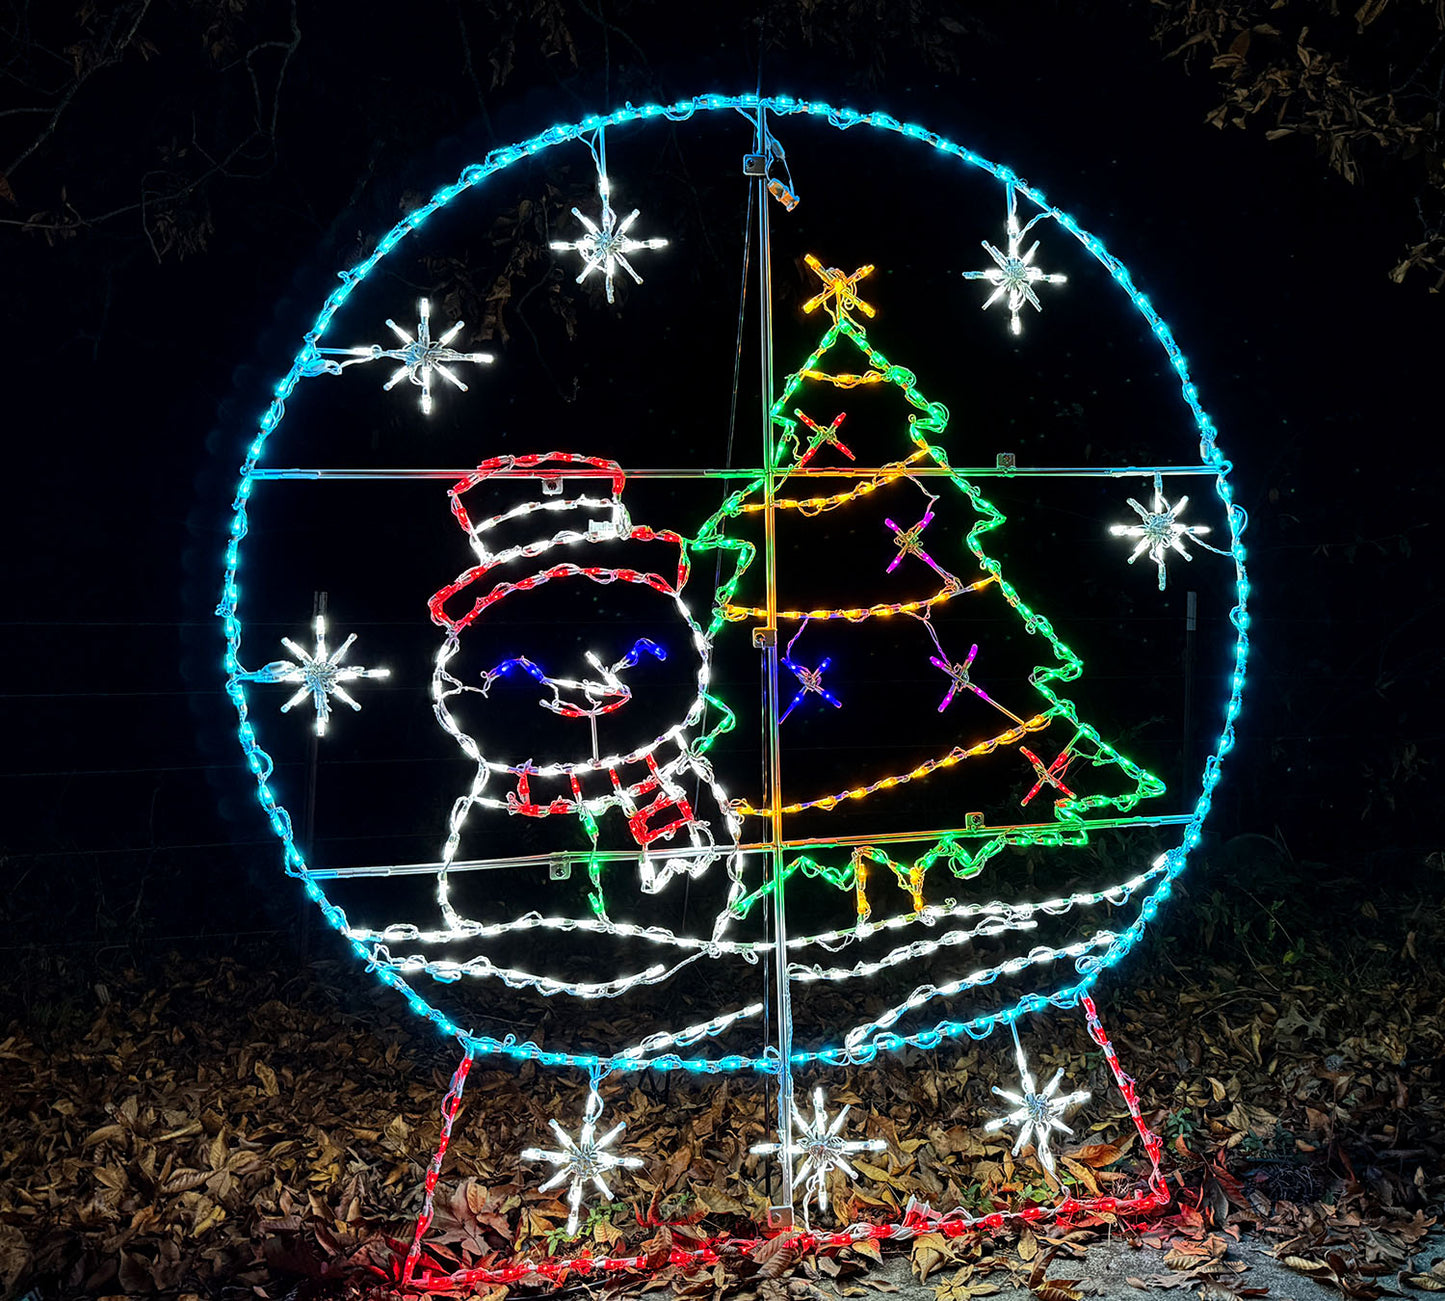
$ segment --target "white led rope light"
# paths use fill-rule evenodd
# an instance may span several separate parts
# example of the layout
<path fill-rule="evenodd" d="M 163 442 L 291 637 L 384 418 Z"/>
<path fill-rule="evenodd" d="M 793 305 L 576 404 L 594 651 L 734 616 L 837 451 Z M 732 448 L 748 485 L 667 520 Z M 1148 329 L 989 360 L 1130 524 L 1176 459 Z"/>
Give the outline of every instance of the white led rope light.
<path fill-rule="evenodd" d="M 894 915 L 884 920 L 807 935 L 790 936 L 785 943 L 790 951 L 816 946 L 835 952 L 861 939 L 920 925 L 932 928 L 951 919 L 984 919 L 963 932 L 942 931 L 937 941 L 920 941 L 929 947 L 918 950 L 917 957 L 962 941 L 951 936 L 979 934 L 979 927 L 992 925 L 1013 929 L 1026 928 L 1038 914 L 1061 917 L 1076 907 L 1102 903 L 1121 907 L 1141 887 L 1166 869 L 1163 855 L 1151 870 L 1116 886 L 1035 903 L 993 902 L 926 906 L 918 911 Z M 349 927 L 346 938 L 368 944 L 388 945 L 409 942 L 437 945 L 475 938 L 491 938 L 534 930 L 612 935 L 688 950 L 705 950 L 752 959 L 774 947 L 767 941 L 718 940 L 676 935 L 666 928 L 625 923 L 597 917 L 549 917 L 532 911 L 505 922 L 483 923 L 460 919 L 455 927 L 423 932 L 413 924 L 395 924 L 379 929 Z M 798 965 L 800 974 L 809 969 Z"/>
<path fill-rule="evenodd" d="M 1178 847 L 1162 857 L 1153 870 L 1107 890 L 1069 898 L 1068 907 L 1104 900 L 1121 904 L 1148 887 L 1136 920 L 1116 931 L 1100 931 L 1088 940 L 1046 951 L 1050 959 L 1075 958 L 1079 980 L 1050 994 L 1029 993 L 1010 1006 L 965 1022 L 945 1021 L 907 1036 L 891 1031 L 899 1016 L 878 1018 L 847 1033 L 843 1046 L 795 1051 L 792 1063 L 862 1061 L 907 1045 L 932 1046 L 955 1037 L 985 1038 L 999 1023 L 1012 1024 L 1023 1011 L 1050 1006 L 1073 1007 L 1104 971 L 1130 950 L 1169 892 L 1209 810 L 1222 759 L 1233 746 L 1248 647 L 1242 510 L 1234 504 L 1228 481 L 1230 466 L 1216 446 L 1214 426 L 1201 408 L 1184 359 L 1165 324 L 1105 247 L 1013 174 L 928 131 L 879 114 L 864 114 L 786 97 L 708 95 L 666 106 L 648 105 L 553 128 L 517 146 L 495 151 L 402 220 L 364 261 L 342 275 L 342 283 L 327 300 L 265 415 L 243 466 L 236 499 L 219 613 L 227 636 L 227 690 L 237 709 L 244 757 L 256 777 L 259 798 L 283 846 L 286 871 L 302 878 L 308 894 L 378 976 L 401 993 L 409 1005 L 476 1056 L 498 1054 L 555 1065 L 679 1068 L 705 1072 L 776 1069 L 768 1054 L 731 1054 L 714 1058 L 682 1058 L 670 1049 L 691 1047 L 752 1016 L 747 1008 L 682 1030 L 658 1032 L 615 1057 L 539 1049 L 538 1045 L 466 1032 L 415 990 L 408 978 L 423 971 L 446 980 L 448 969 L 422 954 L 392 959 L 390 945 L 446 943 L 542 929 L 642 938 L 677 951 L 682 957 L 734 955 L 753 962 L 765 946 L 724 936 L 744 891 L 738 831 L 731 821 L 712 847 L 691 842 L 692 856 L 640 853 L 642 862 L 655 858 L 653 884 L 662 890 L 671 876 L 724 864 L 730 876 L 729 907 L 722 910 L 713 937 L 674 936 L 667 930 L 594 918 L 552 919 L 531 913 L 510 923 L 482 923 L 459 916 L 447 898 L 447 871 L 438 873 L 444 924 L 440 927 L 354 927 L 329 897 L 294 841 L 290 819 L 272 783 L 272 764 L 250 721 L 246 682 L 260 679 L 241 667 L 242 628 L 237 570 L 249 522 L 248 503 L 255 484 L 263 478 L 259 460 L 285 415 L 285 401 L 304 378 L 327 371 L 327 349 L 319 346 L 338 311 L 378 262 L 437 210 L 517 161 L 603 131 L 659 118 L 679 123 L 699 113 L 739 110 L 747 114 L 807 115 L 840 129 L 863 127 L 893 133 L 995 176 L 1004 186 L 1010 214 L 1008 258 L 1032 268 L 1031 253 L 1017 247 L 1034 223 L 1046 217 L 1054 230 L 1071 237 L 1109 273 L 1152 329 L 1176 373 L 1199 434 L 1201 460 L 1214 471 L 1216 493 L 1223 504 L 1231 541 L 1226 551 L 1235 569 L 1236 601 L 1230 616 L 1237 633 L 1224 724 L 1216 749 L 1204 767 L 1202 788 Z M 541 782 L 600 774 L 606 758 L 623 767 L 654 760 L 657 772 L 621 775 L 612 790 L 560 797 L 569 816 L 635 813 L 643 796 L 661 790 L 670 796 L 686 781 L 701 780 L 720 811 L 731 807 L 697 747 L 718 731 L 692 736 L 709 706 L 720 704 L 709 694 L 705 667 L 688 717 L 649 745 L 572 764 L 549 764 L 529 773 L 519 761 L 494 762 L 451 715 L 451 703 L 465 692 L 479 689 L 449 676 L 446 645 L 437 655 L 435 702 L 439 721 L 477 768 L 476 780 L 454 810 L 444 862 L 455 863 L 463 827 L 472 809 L 506 809 L 506 783 L 515 796 L 517 779 Z M 932 906 L 905 916 L 788 939 L 790 953 L 812 946 L 845 948 L 860 939 L 905 926 L 970 920 L 921 944 L 896 947 L 882 959 L 848 968 L 794 965 L 798 978 L 839 979 L 862 975 L 963 943 L 989 924 L 1024 930 L 1035 912 L 1051 913 L 1051 906 L 990 904 L 943 910 Z M 468 535 L 481 565 L 490 565 L 500 556 L 532 560 L 597 541 L 579 529 L 560 529 L 549 538 L 492 554 L 486 548 L 487 527 L 477 527 Z M 977 972 L 956 982 L 920 987 L 900 1009 L 917 1007 L 985 975 Z M 975 273 L 1006 292 L 1012 321 L 1024 303 L 1038 304 L 1028 293 L 1015 304 L 1015 289 L 1026 289 L 1040 279 L 1025 269 L 1023 286 L 993 280 L 990 272 Z M 576 509 L 545 498 L 497 518 L 516 519 L 523 514 Z M 468 975 L 507 978 L 479 954 L 463 964 Z M 679 594 L 673 599 L 694 634 L 693 649 L 706 639 Z M 619 979 L 619 991 L 645 980 L 664 962 Z M 1013 213 L 1021 199 L 1039 210 L 1021 226 Z M 508 972 L 541 988 L 548 977 L 507 968 Z M 1061 826 L 1062 833 L 1088 830 L 1088 819 Z M 1027 955 L 1004 962 L 1029 965 L 1046 960 Z M 616 982 L 594 982 L 576 987 L 600 990 Z M 574 581 L 579 575 L 559 572 L 555 577 Z M 558 992 L 573 988 L 566 982 L 554 982 Z M 899 519 L 900 534 L 912 520 Z M 951 674 L 955 661 L 942 655 Z"/>

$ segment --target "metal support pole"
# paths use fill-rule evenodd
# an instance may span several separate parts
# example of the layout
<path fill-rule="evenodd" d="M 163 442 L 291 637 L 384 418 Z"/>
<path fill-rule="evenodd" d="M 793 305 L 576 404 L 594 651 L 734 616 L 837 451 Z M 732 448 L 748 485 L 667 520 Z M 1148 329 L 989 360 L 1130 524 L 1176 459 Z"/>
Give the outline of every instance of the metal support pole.
<path fill-rule="evenodd" d="M 835 478 L 860 479 L 891 475 L 916 479 L 934 477 L 978 479 L 994 477 L 1015 478 L 1102 478 L 1121 479 L 1178 476 L 1219 477 L 1219 467 L 1207 464 L 1190 464 L 1139 466 L 1047 466 L 953 465 L 948 468 L 912 463 L 902 470 L 899 465 L 830 467 L 809 465 L 791 470 L 789 477 L 800 480 Z M 256 467 L 248 477 L 255 482 L 288 481 L 347 481 L 438 480 L 454 482 L 473 473 L 476 467 L 336 467 Z M 763 467 L 632 467 L 627 468 L 627 479 L 689 480 L 693 479 L 754 480 L 764 473 Z M 568 467 L 567 477 L 609 479 L 614 472 L 608 468 Z M 493 478 L 535 480 L 539 473 L 531 468 L 514 468 L 495 471 Z"/>
<path fill-rule="evenodd" d="M 1182 768 L 1186 781 L 1190 772 L 1193 682 L 1195 667 L 1195 637 L 1197 626 L 1197 593 L 1189 590 L 1186 594 L 1185 645 L 1184 652 L 1184 682 L 1181 750 Z"/>
<path fill-rule="evenodd" d="M 783 866 L 782 800 L 778 680 L 779 662 L 776 571 L 777 554 L 775 513 L 776 449 L 772 419 L 773 391 L 773 365 L 771 299 L 771 263 L 768 180 L 765 167 L 756 180 L 759 228 L 760 352 L 764 466 L 764 576 L 766 588 L 766 626 L 754 632 L 754 643 L 763 651 L 768 692 L 767 745 L 771 846 L 768 861 L 771 875 L 777 1051 L 779 1056 L 776 1118 L 780 1149 L 781 1196 L 770 1208 L 769 1221 L 774 1227 L 791 1228 L 794 1222 L 793 1136 L 794 1132 L 794 1090 L 791 1066 L 792 1044 L 792 1015 Z M 756 152 L 766 160 L 769 156 L 766 110 L 758 109 Z"/>
<path fill-rule="evenodd" d="M 302 829 L 302 847 L 308 863 L 315 860 L 315 815 L 317 795 L 317 779 L 319 760 L 319 737 L 313 727 L 309 734 L 306 771 L 306 788 Z M 302 909 L 303 922 L 300 938 L 301 959 L 304 964 L 309 960 L 312 909 Z M 313 632 L 319 619 L 324 619 L 327 612 L 328 594 L 324 591 L 315 591 L 313 599 Z"/>

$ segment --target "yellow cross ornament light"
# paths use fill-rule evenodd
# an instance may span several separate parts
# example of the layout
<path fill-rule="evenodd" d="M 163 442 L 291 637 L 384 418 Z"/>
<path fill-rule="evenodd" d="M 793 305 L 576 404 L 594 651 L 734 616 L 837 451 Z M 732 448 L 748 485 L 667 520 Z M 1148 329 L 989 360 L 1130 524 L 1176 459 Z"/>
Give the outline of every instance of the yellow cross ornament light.
<path fill-rule="evenodd" d="M 870 318 L 876 316 L 875 308 L 857 296 L 857 283 L 875 270 L 874 264 L 866 264 L 847 276 L 837 268 L 825 268 L 813 254 L 805 254 L 805 263 L 823 280 L 823 290 L 803 304 L 803 313 L 810 314 L 821 305 L 835 320 L 841 315 L 848 315 L 852 309 L 857 309 Z"/>

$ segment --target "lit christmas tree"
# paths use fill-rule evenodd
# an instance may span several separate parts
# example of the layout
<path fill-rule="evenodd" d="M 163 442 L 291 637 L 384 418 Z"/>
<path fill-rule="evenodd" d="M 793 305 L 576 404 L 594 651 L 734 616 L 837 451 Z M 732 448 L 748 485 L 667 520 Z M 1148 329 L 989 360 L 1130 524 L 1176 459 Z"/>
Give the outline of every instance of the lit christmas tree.
<path fill-rule="evenodd" d="M 1162 859 L 1129 881 L 1096 882 L 1039 906 L 957 901 L 960 881 L 1010 897 L 1000 854 L 1007 848 L 1066 861 L 1057 869 L 1075 882 L 1089 864 L 1066 853 L 1085 847 L 1094 828 L 1151 825 L 1135 806 L 1164 792 L 1163 782 L 1116 749 L 1062 691 L 1084 668 L 1045 616 L 1029 606 L 989 547 L 1006 516 L 970 481 L 952 468 L 944 444 L 950 413 L 919 390 L 915 375 L 876 350 L 857 317 L 873 311 L 858 295 L 865 269 L 848 276 L 808 259 L 826 287 L 804 310 L 824 306 L 831 319 L 810 356 L 786 380 L 771 412 L 777 473 L 733 493 L 700 531 L 696 545 L 743 552 L 743 570 L 720 589 L 711 634 L 730 623 L 777 628 L 780 791 L 737 801 L 749 841 L 776 818 L 784 847 L 783 877 L 791 894 L 810 878 L 852 895 L 855 915 L 826 937 L 831 950 L 921 921 L 928 937 L 846 968 L 800 963 L 791 970 L 795 982 L 868 976 L 982 936 L 1011 932 L 1030 941 L 997 964 L 955 980 L 939 981 L 937 963 L 906 1000 L 846 1030 L 844 1042 L 852 1053 L 897 1044 L 891 1028 L 927 1004 L 1023 974 L 1017 1005 L 1034 1006 L 1106 957 L 1119 938 L 1086 911 L 1093 903 L 1121 904 L 1165 869 Z M 817 783 L 818 751 L 877 752 L 873 770 L 850 781 Z M 932 679 L 908 698 L 848 677 L 880 661 Z M 1030 667 L 990 680 L 1005 639 L 1023 631 Z M 776 574 L 764 574 L 756 537 L 771 508 Z M 832 729 L 817 737 L 790 763 L 790 731 L 803 723 Z M 1008 1005 L 995 990 L 989 1012 L 967 1032 L 982 1035 L 1000 1023 Z M 1045 913 L 1072 926 L 1066 942 L 1040 943 Z M 852 709 L 867 746 L 832 745 Z M 979 790 L 1010 790 L 1011 812 L 994 799 L 986 817 Z M 914 736 L 911 745 L 875 743 L 881 729 L 890 737 Z M 761 889 L 743 903 L 745 909 L 763 900 Z M 917 1041 L 937 1043 L 937 1026 Z"/>

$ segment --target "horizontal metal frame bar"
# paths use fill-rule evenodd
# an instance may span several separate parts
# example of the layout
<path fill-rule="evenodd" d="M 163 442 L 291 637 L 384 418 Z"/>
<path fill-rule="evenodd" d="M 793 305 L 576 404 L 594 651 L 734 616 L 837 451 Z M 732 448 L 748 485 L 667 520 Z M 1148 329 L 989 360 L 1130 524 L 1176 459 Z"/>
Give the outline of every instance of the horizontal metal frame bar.
<path fill-rule="evenodd" d="M 1218 466 L 1202 464 L 1119 467 L 1060 466 L 1042 467 L 955 466 L 948 470 L 938 466 L 908 466 L 782 469 L 772 472 L 776 479 L 881 477 L 895 474 L 899 477 L 947 477 L 954 475 L 970 478 L 1090 477 L 1117 478 L 1164 476 L 1218 476 L 1221 472 Z M 255 468 L 249 478 L 259 481 L 319 481 L 460 480 L 474 473 L 474 468 Z M 763 468 L 672 468 L 644 467 L 621 470 L 627 479 L 752 479 L 766 476 Z M 536 470 L 500 470 L 487 477 L 540 479 L 587 478 L 611 479 L 613 471 L 570 467 L 551 472 Z"/>
<path fill-rule="evenodd" d="M 840 848 L 941 840 L 946 837 L 958 839 L 987 839 L 1002 833 L 1023 833 L 1073 830 L 1067 824 L 1051 822 L 922 831 L 912 831 L 838 837 L 786 838 L 776 846 L 766 841 L 744 843 L 737 848 L 741 854 L 770 854 L 775 848 L 785 853 L 809 849 Z M 522 867 L 584 866 L 589 862 L 635 862 L 640 855 L 637 850 L 565 851 L 453 862 L 448 870 L 452 873 Z M 308 875 L 315 880 L 332 880 L 437 874 L 446 865 L 438 861 L 407 864 L 310 869 Z M 1138 817 L 1125 817 L 1090 820 L 1082 824 L 1084 830 L 1113 829 L 1134 826 L 1152 827 L 1189 824 L 1195 815 L 1181 813 Z M 687 858 L 720 852 L 720 847 L 696 848 L 690 846 L 653 855 L 656 859 Z"/>

